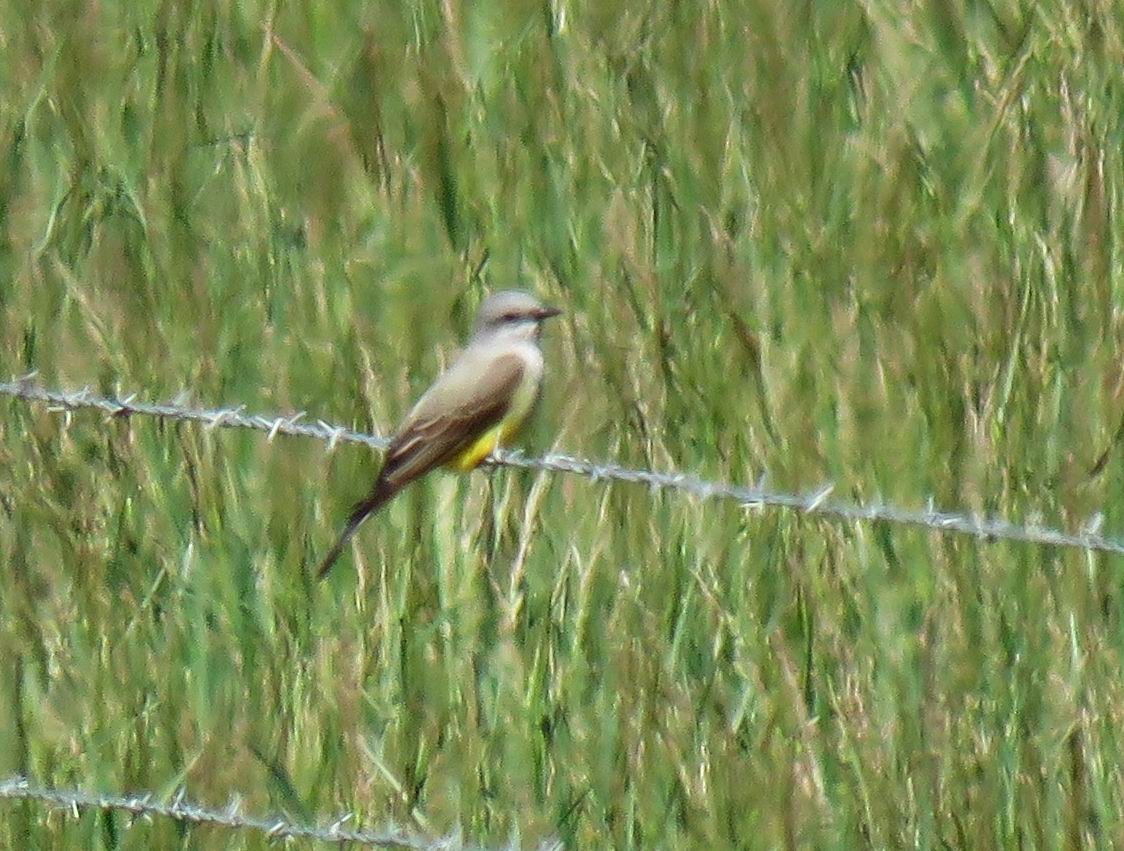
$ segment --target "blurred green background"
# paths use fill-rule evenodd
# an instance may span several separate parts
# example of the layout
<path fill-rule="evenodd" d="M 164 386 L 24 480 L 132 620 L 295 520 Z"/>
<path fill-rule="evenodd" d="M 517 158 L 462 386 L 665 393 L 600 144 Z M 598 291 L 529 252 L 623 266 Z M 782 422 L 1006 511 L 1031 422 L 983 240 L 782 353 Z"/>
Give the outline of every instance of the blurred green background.
<path fill-rule="evenodd" d="M 0 375 L 37 371 L 44 384 L 290 413 L 385 433 L 456 349 L 485 290 L 520 286 L 567 311 L 546 333 L 550 380 L 528 447 L 803 491 L 831 481 L 839 498 L 955 508 L 1074 529 L 1099 516 L 1106 534 L 1124 534 L 1124 229 L 1124 11 L 1115 3 L 564 2 L 0 2 Z M 363 449 L 141 419 L 113 421 L 0 399 L 0 774 L 92 790 L 149 791 L 311 820 L 341 813 L 492 845 L 557 837 L 573 848 L 1102 848 L 1124 845 L 1123 559 L 753 511 L 620 485 L 514 471 L 431 477 L 370 522 L 327 584 L 305 575 L 377 470 L 378 456 Z M 0 803 L 0 844 L 14 848 L 260 848 L 264 838 L 96 813 L 66 819 L 32 803 Z"/>

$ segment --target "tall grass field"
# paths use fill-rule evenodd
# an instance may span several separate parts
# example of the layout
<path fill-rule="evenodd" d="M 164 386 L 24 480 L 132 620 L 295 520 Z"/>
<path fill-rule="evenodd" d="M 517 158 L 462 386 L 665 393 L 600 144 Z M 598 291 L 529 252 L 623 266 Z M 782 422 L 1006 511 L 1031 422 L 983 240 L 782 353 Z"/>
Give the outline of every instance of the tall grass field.
<path fill-rule="evenodd" d="M 288 415 L 386 435 L 458 349 L 486 292 L 518 287 L 565 311 L 546 326 L 547 383 L 524 448 L 808 494 L 831 484 L 835 500 L 945 509 L 1124 539 L 1124 7 L 1104 0 L 855 2 L 482 0 L 158 2 L 0 0 L 0 381 L 34 371 L 43 386 Z M 1107 849 L 1124 845 L 1124 557 L 891 525 L 839 521 L 575 476 L 505 468 L 428 476 L 368 522 L 323 584 L 309 574 L 380 467 L 379 453 L 358 446 L 140 417 L 108 417 L 0 398 L 0 776 L 93 793 L 144 794 L 310 823 L 399 828 L 473 847 L 667 849 Z M 0 800 L 0 848 L 255 849 L 276 846 L 263 834 Z"/>

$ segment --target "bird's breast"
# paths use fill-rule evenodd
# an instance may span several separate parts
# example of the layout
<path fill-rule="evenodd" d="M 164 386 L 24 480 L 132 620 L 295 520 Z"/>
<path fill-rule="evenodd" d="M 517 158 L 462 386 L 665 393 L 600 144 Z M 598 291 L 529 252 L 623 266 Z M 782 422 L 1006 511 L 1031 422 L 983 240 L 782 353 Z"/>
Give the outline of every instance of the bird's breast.
<path fill-rule="evenodd" d="M 515 437 L 537 403 L 541 391 L 543 368 L 543 357 L 537 346 L 526 345 L 522 347 L 521 355 L 524 360 L 524 369 L 522 379 L 512 398 L 509 409 L 501 422 L 501 434 L 498 441 L 502 444 Z"/>

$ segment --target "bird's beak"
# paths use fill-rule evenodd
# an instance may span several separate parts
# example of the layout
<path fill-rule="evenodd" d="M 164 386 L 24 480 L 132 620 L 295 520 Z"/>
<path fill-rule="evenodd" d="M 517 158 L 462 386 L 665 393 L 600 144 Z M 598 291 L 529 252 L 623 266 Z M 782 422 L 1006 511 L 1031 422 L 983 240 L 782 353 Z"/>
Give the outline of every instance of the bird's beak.
<path fill-rule="evenodd" d="M 534 316 L 536 320 L 540 321 L 560 315 L 563 312 L 558 308 L 547 306 L 542 306 L 535 312 Z"/>

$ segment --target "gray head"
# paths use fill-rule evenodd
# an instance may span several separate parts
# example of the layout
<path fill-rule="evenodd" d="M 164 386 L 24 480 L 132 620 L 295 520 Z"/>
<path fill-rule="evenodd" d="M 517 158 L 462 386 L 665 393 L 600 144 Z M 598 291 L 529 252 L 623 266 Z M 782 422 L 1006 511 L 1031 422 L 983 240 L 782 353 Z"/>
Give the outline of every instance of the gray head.
<path fill-rule="evenodd" d="M 559 315 L 561 311 L 555 308 L 546 306 L 529 294 L 521 291 L 510 290 L 491 294 L 482 303 L 478 309 L 473 336 L 500 334 L 529 339 L 536 339 L 539 333 L 540 323 L 547 318 Z"/>

